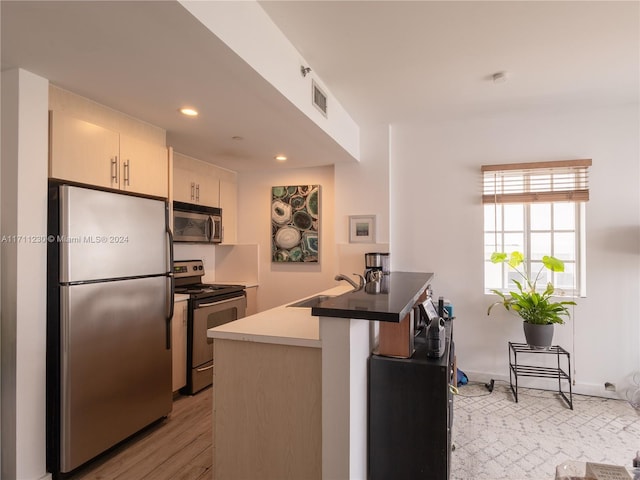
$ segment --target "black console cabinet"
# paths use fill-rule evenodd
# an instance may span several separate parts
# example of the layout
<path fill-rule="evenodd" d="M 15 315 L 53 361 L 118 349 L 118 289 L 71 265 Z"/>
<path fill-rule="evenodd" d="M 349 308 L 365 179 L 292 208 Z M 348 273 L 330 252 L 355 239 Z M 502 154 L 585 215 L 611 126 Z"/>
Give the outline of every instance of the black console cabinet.
<path fill-rule="evenodd" d="M 453 417 L 453 401 L 449 386 L 455 385 L 454 356 L 451 321 L 446 322 L 446 346 L 444 355 L 438 359 L 427 358 L 425 343 L 417 336 L 414 355 L 407 360 L 373 355 L 369 359 L 368 470 L 370 480 L 406 479 L 447 480 L 450 474 L 451 432 Z"/>

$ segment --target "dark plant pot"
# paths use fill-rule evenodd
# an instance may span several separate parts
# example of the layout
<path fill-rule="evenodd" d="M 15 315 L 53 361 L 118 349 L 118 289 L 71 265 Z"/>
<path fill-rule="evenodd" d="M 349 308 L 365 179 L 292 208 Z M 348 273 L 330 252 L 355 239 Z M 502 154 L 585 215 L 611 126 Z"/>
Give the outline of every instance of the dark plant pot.
<path fill-rule="evenodd" d="M 523 325 L 526 342 L 532 349 L 548 349 L 552 344 L 554 329 L 554 325 L 552 324 L 544 325 L 532 324 L 523 321 Z"/>

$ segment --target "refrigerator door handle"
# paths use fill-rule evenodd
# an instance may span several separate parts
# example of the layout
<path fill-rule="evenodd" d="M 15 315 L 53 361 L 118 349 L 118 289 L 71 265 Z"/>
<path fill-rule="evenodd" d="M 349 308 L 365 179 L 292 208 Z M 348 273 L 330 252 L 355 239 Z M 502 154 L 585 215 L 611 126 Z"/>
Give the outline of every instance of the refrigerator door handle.
<path fill-rule="evenodd" d="M 173 252 L 174 240 L 173 233 L 169 227 L 166 227 L 166 232 L 168 239 L 168 247 L 169 259 L 169 263 L 167 271 L 173 276 L 174 250 Z M 172 286 L 172 296 L 173 294 L 173 284 Z"/>
<path fill-rule="evenodd" d="M 174 285 L 173 265 L 174 261 L 173 250 L 173 235 L 171 229 L 167 226 L 166 231 L 168 239 L 169 259 L 169 275 L 168 312 L 166 320 L 166 349 L 171 350 L 171 324 L 174 313 L 174 291 L 175 283 Z"/>

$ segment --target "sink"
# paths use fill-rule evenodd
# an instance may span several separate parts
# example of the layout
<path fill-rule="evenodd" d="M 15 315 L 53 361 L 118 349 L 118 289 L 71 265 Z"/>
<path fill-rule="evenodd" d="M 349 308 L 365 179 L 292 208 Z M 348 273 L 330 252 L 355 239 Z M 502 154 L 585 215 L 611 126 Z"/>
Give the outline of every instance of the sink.
<path fill-rule="evenodd" d="M 318 295 L 302 300 L 298 302 L 287 305 L 287 307 L 310 308 L 317 306 L 322 302 L 335 297 L 332 295 Z"/>

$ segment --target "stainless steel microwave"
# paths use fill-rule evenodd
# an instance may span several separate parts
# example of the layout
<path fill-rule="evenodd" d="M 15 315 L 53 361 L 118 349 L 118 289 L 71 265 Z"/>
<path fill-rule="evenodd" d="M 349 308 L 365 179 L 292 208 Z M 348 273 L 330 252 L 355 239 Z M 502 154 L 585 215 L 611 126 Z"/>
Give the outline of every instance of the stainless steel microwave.
<path fill-rule="evenodd" d="M 221 243 L 222 239 L 222 210 L 219 208 L 173 201 L 173 234 L 175 242 L 206 243 Z"/>

